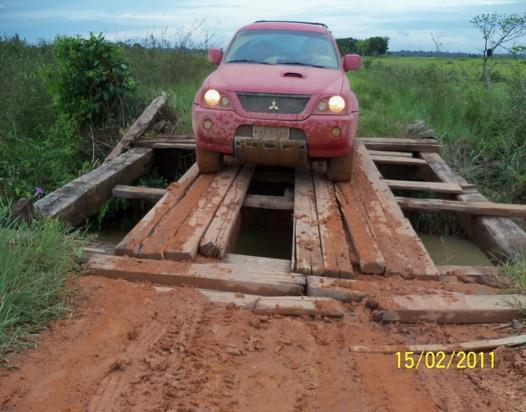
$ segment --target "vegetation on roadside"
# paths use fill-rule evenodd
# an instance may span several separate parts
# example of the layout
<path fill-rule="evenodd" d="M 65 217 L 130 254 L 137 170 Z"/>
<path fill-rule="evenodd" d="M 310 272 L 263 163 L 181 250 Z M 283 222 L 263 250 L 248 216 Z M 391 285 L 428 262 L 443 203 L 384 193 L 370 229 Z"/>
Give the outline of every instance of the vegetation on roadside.
<path fill-rule="evenodd" d="M 509 284 L 509 291 L 515 293 L 526 295 L 526 254 L 521 257 L 517 258 L 514 263 L 507 263 L 500 266 L 506 278 L 506 283 Z M 522 311 L 526 314 L 526 306 L 519 305 Z"/>
<path fill-rule="evenodd" d="M 68 293 L 67 280 L 68 276 L 77 270 L 77 264 L 83 243 L 79 234 L 57 220 L 43 220 L 36 218 L 30 226 L 22 221 L 12 222 L 9 215 L 9 203 L 0 203 L 0 359 L 4 359 L 11 352 L 33 344 L 32 337 L 42 329 L 50 320 L 59 317 L 67 308 L 67 297 Z"/>

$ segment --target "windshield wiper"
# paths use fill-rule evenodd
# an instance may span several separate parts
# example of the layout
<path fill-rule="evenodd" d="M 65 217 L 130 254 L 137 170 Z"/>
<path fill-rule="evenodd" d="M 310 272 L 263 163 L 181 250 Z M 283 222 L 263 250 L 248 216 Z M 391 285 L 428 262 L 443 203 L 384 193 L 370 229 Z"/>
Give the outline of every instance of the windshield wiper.
<path fill-rule="evenodd" d="M 277 64 L 290 65 L 296 65 L 313 67 L 318 68 L 327 68 L 326 66 L 313 64 L 306 63 L 300 62 L 282 62 Z"/>
<path fill-rule="evenodd" d="M 272 63 L 250 59 L 237 59 L 235 60 L 230 60 L 225 63 L 249 63 L 264 64 L 268 65 Z"/>

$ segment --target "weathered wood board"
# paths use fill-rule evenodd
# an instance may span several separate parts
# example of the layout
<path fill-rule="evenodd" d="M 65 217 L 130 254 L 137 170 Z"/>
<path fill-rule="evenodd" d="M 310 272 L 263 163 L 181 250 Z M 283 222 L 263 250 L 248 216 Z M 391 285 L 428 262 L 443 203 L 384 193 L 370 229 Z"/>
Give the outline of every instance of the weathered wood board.
<path fill-rule="evenodd" d="M 302 171 L 298 169 L 295 176 L 294 213 L 293 221 L 294 231 L 294 257 L 295 271 L 301 273 L 309 275 L 323 275 L 323 260 L 321 248 L 318 217 L 316 207 L 316 201 L 311 171 Z"/>
<path fill-rule="evenodd" d="M 417 191 L 430 191 L 440 193 L 460 194 L 463 193 L 463 189 L 460 185 L 453 183 L 436 182 L 414 181 L 384 179 L 384 182 L 392 189 L 410 190 Z"/>
<path fill-rule="evenodd" d="M 403 156 L 398 156 L 376 155 L 371 155 L 372 159 L 375 163 L 382 164 L 386 164 L 406 166 L 419 166 L 427 164 L 423 159 L 419 158 Z"/>
<path fill-rule="evenodd" d="M 284 196 L 273 196 L 267 195 L 249 194 L 246 198 L 243 205 L 245 207 L 265 209 L 272 210 L 293 210 L 294 206 L 294 202 L 293 198 L 289 198 Z"/>
<path fill-rule="evenodd" d="M 247 165 L 242 168 L 225 197 L 206 232 L 200 242 L 199 251 L 203 256 L 222 258 L 226 253 L 229 247 L 233 243 L 234 229 L 237 220 L 247 192 L 254 169 L 252 165 Z"/>
<path fill-rule="evenodd" d="M 157 227 L 159 223 L 167 213 L 175 207 L 185 194 L 189 187 L 195 180 L 199 174 L 197 164 L 194 164 L 178 181 L 169 185 L 167 192 L 156 204 L 135 226 L 116 247 L 115 253 L 119 255 L 124 255 L 135 256 L 139 254 L 143 241 L 152 234 Z"/>
<path fill-rule="evenodd" d="M 313 316 L 344 317 L 344 311 L 343 307 L 338 301 L 329 298 L 313 297 L 307 297 L 285 296 L 283 297 L 262 297 L 257 300 L 254 307 L 254 313 L 259 314 L 273 314 L 299 316 L 309 315 Z"/>
<path fill-rule="evenodd" d="M 439 294 L 413 295 L 400 295 L 381 298 L 379 302 L 382 311 L 376 316 L 376 320 L 387 321 L 395 321 L 405 323 L 413 323 L 424 321 L 443 323 L 457 323 L 461 324 L 474 323 L 492 323 L 509 321 L 516 318 L 522 318 L 524 316 L 517 304 L 526 305 L 526 296 L 518 295 L 466 295 L 458 293 L 443 293 Z"/>
<path fill-rule="evenodd" d="M 200 264 L 185 262 L 146 259 L 118 256 L 94 255 L 87 261 L 86 268 L 88 274 L 123 279 L 131 281 L 146 281 L 166 285 L 187 285 L 205 289 L 236 292 L 268 296 L 295 295 L 304 295 L 306 281 L 303 275 L 287 273 L 275 273 L 261 272 L 255 269 L 240 268 L 233 264 L 219 263 L 207 263 Z"/>
<path fill-rule="evenodd" d="M 166 193 L 168 189 L 146 187 L 142 186 L 116 185 L 112 190 L 112 195 L 115 197 L 129 199 L 142 199 L 146 200 L 157 201 L 163 197 Z"/>
<path fill-rule="evenodd" d="M 165 246 L 164 256 L 171 259 L 188 260 L 194 259 L 198 251 L 201 240 L 213 219 L 224 198 L 229 191 L 239 171 L 239 166 L 227 166 L 213 177 L 214 179 L 197 203 L 193 210 L 186 220 L 178 227 L 174 235 Z M 235 220 L 229 223 L 230 230 L 232 230 Z M 246 175 L 242 181 L 243 184 L 247 183 Z"/>
<path fill-rule="evenodd" d="M 317 168 L 314 168 L 313 173 L 314 188 L 316 200 L 315 206 L 317 211 L 318 219 L 321 250 L 323 262 L 323 272 L 325 276 L 332 276 L 344 278 L 348 278 L 353 276 L 353 270 L 343 223 L 336 198 L 333 183 L 328 180 Z"/>
<path fill-rule="evenodd" d="M 80 224 L 106 202 L 112 195 L 112 189 L 118 184 L 128 184 L 147 172 L 153 157 L 153 150 L 146 148 L 134 148 L 65 185 L 36 202 L 34 206 L 44 215 L 48 217 L 58 217 L 75 226 Z"/>
<path fill-rule="evenodd" d="M 402 197 L 397 197 L 396 199 L 401 208 L 411 210 L 444 211 L 458 212 L 472 215 L 485 216 L 494 216 L 509 217 L 526 218 L 526 205 L 485 202 L 469 202 L 452 200 L 436 199 L 426 199 Z"/>
<path fill-rule="evenodd" d="M 357 143 L 363 143 L 368 149 L 375 150 L 385 151 L 416 152 L 440 152 L 443 146 L 437 139 L 420 139 L 400 138 L 378 137 L 374 137 L 366 138 L 362 137 L 362 138 L 357 139 Z"/>
<path fill-rule="evenodd" d="M 358 302 L 368 295 L 366 292 L 358 290 L 354 287 L 357 281 L 350 279 L 339 279 L 327 277 L 313 276 L 307 276 L 307 295 L 315 297 L 326 297 L 347 302 Z"/>

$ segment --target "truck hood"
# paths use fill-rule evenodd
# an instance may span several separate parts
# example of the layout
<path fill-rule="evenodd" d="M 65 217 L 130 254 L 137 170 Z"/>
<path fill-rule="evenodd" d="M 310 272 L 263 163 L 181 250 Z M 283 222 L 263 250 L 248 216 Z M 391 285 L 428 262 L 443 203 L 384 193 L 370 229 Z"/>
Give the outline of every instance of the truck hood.
<path fill-rule="evenodd" d="M 224 91 L 299 94 L 313 95 L 328 94 L 341 94 L 344 80 L 344 75 L 342 71 L 335 69 L 326 69 L 295 65 L 272 65 L 237 63 L 222 63 L 208 78 L 206 87 Z"/>

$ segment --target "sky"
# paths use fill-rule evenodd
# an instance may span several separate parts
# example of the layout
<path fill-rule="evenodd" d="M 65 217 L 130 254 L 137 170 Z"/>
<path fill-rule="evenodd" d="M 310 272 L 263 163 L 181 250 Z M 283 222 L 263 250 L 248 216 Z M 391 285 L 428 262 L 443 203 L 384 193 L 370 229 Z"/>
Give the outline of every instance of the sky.
<path fill-rule="evenodd" d="M 206 44 L 224 48 L 233 34 L 239 27 L 259 19 L 315 21 L 326 23 L 336 37 L 348 37 L 363 38 L 374 36 L 389 36 L 391 50 L 435 50 L 431 35 L 439 39 L 443 51 L 478 52 L 482 44 L 479 32 L 468 21 L 477 14 L 493 12 L 522 14 L 526 12 L 526 0 L 316 0 L 289 1 L 285 0 L 265 0 L 253 1 L 231 0 L 218 1 L 208 0 L 86 0 L 82 1 L 64 0 L 0 0 L 0 35 L 18 35 L 30 41 L 51 40 L 57 35 L 86 35 L 90 32 L 101 32 L 111 40 L 140 40 L 152 35 L 156 38 L 178 43 L 184 41 L 186 33 L 192 32 L 191 42 L 195 45 Z"/>

